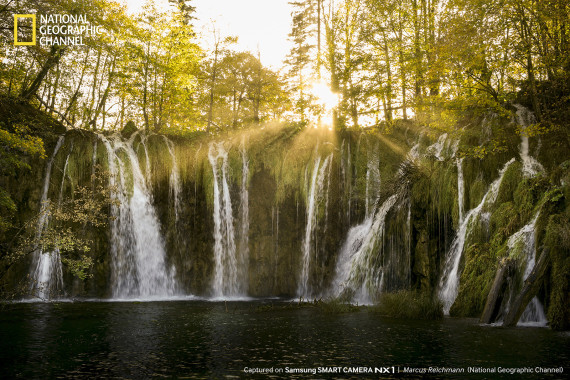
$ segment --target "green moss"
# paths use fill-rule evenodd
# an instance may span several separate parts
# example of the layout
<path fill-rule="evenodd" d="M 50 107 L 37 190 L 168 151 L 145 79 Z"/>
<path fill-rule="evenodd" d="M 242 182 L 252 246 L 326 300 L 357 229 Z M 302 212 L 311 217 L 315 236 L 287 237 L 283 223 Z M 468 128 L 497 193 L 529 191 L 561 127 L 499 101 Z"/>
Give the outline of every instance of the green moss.
<path fill-rule="evenodd" d="M 121 134 L 126 138 L 130 138 L 130 136 L 134 133 L 138 131 L 138 130 L 135 124 L 132 120 L 129 120 L 125 125 L 121 131 Z"/>
<path fill-rule="evenodd" d="M 444 215 L 453 215 L 453 209 L 457 207 L 458 192 L 457 189 L 457 176 L 455 166 L 451 166 L 445 165 L 440 162 L 436 162 L 437 165 L 432 176 L 431 181 L 430 197 L 434 210 L 439 217 L 443 219 Z M 458 213 L 453 225 L 458 229 Z"/>
<path fill-rule="evenodd" d="M 465 246 L 477 243 L 486 243 L 489 239 L 489 213 L 481 213 L 478 217 L 472 220 L 468 228 L 468 233 L 466 237 L 466 241 Z"/>
<path fill-rule="evenodd" d="M 450 310 L 450 315 L 461 317 L 478 317 L 482 312 L 489 292 L 492 284 L 497 265 L 497 259 L 495 255 L 491 250 L 489 244 L 474 244 L 465 249 L 465 267 L 461 275 L 458 295 Z"/>
<path fill-rule="evenodd" d="M 424 209 L 428 207 L 429 201 L 428 197 L 425 195 L 429 193 L 430 186 L 430 182 L 428 177 L 419 172 L 411 188 L 411 195 L 413 204 L 419 207 Z"/>
<path fill-rule="evenodd" d="M 509 202 L 513 200 L 513 195 L 518 185 L 522 178 L 522 164 L 517 161 L 510 165 L 505 172 L 497 195 L 496 204 L 501 204 L 505 202 Z"/>
<path fill-rule="evenodd" d="M 490 226 L 491 232 L 494 237 L 498 237 L 502 241 L 517 231 L 521 226 L 521 222 L 520 215 L 517 208 L 513 202 L 508 201 L 500 204 L 492 214 L 490 220 Z"/>
<path fill-rule="evenodd" d="M 535 206 L 548 189 L 550 185 L 545 177 L 536 177 L 534 178 L 526 178 L 519 182 L 514 193 L 514 202 L 517 206 L 518 211 L 520 215 L 521 220 L 529 220 L 535 211 Z"/>
<path fill-rule="evenodd" d="M 130 160 L 128 155 L 126 151 L 120 148 L 116 153 L 117 157 L 120 162 L 115 163 L 118 165 L 121 165 L 125 168 L 122 171 L 124 186 L 128 197 L 131 197 L 133 193 L 133 187 L 134 183 L 133 180 L 132 165 L 130 164 Z M 120 178 L 117 179 L 120 181 Z"/>
<path fill-rule="evenodd" d="M 546 231 L 545 244 L 550 250 L 549 254 L 552 262 L 552 268 L 549 281 L 551 290 L 549 300 L 547 312 L 550 325 L 553 329 L 560 330 L 566 330 L 570 328 L 570 226 L 570 217 L 566 214 L 551 216 Z"/>
<path fill-rule="evenodd" d="M 481 201 L 487 190 L 487 186 L 481 178 L 477 178 L 472 184 L 469 188 L 469 205 L 468 209 L 475 208 Z"/>

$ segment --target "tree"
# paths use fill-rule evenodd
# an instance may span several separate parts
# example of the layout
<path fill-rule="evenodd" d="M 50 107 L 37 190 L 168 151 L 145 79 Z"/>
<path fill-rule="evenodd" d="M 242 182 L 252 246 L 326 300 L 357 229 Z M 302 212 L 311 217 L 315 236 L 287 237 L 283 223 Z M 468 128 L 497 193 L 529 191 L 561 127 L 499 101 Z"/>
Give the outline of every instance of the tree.
<path fill-rule="evenodd" d="M 293 46 L 285 62 L 290 67 L 287 76 L 289 83 L 289 90 L 294 99 L 295 109 L 302 122 L 306 122 L 311 107 L 310 102 L 310 97 L 307 91 L 311 81 L 311 77 L 318 65 L 312 56 L 314 51 L 315 46 L 313 40 L 315 19 L 315 2 L 312 0 L 304 0 L 306 1 L 289 2 L 294 7 L 292 24 L 292 30 L 289 36 Z M 319 7 L 320 12 L 320 3 L 318 3 Z"/>

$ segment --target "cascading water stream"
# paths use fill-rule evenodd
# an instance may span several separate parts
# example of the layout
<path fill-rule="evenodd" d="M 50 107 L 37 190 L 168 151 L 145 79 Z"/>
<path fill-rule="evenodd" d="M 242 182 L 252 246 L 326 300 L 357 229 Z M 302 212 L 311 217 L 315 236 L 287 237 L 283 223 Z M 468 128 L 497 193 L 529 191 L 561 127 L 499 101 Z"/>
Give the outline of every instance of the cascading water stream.
<path fill-rule="evenodd" d="M 340 176 L 341 180 L 339 184 L 339 191 L 342 192 L 344 191 L 346 195 L 346 217 L 349 224 L 351 219 L 352 189 L 351 177 L 352 178 L 350 146 L 350 142 L 343 139 L 340 151 Z"/>
<path fill-rule="evenodd" d="M 63 276 L 60 256 L 58 250 L 51 252 L 43 252 L 41 248 L 37 248 L 34 252 L 32 262 L 30 274 L 32 281 L 30 289 L 33 295 L 41 299 L 48 299 L 53 298 L 60 294 L 63 290 Z M 40 206 L 40 212 L 34 241 L 39 242 L 45 229 L 49 222 L 49 210 L 47 209 L 48 195 L 53 164 L 54 160 L 64 141 L 64 136 L 60 136 L 47 164 L 45 173 Z M 65 172 L 63 177 L 65 179 Z M 60 203 L 61 199 L 57 201 Z"/>
<path fill-rule="evenodd" d="M 463 224 L 464 216 L 464 193 L 465 189 L 464 186 L 463 163 L 464 158 L 457 158 L 456 160 L 458 175 L 458 185 L 457 183 L 458 191 L 458 205 L 459 221 L 459 225 Z"/>
<path fill-rule="evenodd" d="M 398 193 L 388 198 L 377 211 L 365 219 L 361 224 L 351 228 L 341 249 L 337 262 L 335 277 L 332 283 L 331 294 L 336 297 L 347 297 L 360 303 L 371 303 L 376 293 L 381 291 L 383 268 L 373 264 L 373 259 L 379 255 L 376 249 L 383 240 L 386 216 L 398 199 Z"/>
<path fill-rule="evenodd" d="M 522 252 L 526 261 L 525 265 L 525 269 L 522 280 L 523 284 L 534 268 L 536 259 L 536 246 L 535 242 L 536 230 L 536 223 L 540 214 L 538 212 L 531 221 L 510 237 L 507 243 L 510 252 L 516 249 L 517 245 L 522 243 Z M 519 322 L 520 325 L 546 325 L 547 321 L 543 307 L 537 297 L 534 297 L 530 302 L 521 316 Z"/>
<path fill-rule="evenodd" d="M 137 156 L 133 148 L 133 141 L 139 133 L 134 133 L 129 141 L 125 142 L 118 136 L 114 136 L 110 142 L 105 136 L 100 136 L 107 150 L 110 177 L 111 197 L 119 203 L 112 205 L 111 212 L 113 218 L 111 224 L 111 265 L 112 269 L 111 284 L 113 298 L 138 298 L 149 299 L 169 297 L 177 294 L 177 287 L 174 267 L 168 269 L 166 263 L 166 254 L 157 216 L 151 201 L 151 195 L 144 176 L 141 170 Z"/>
<path fill-rule="evenodd" d="M 365 204 L 365 214 L 367 218 L 376 208 L 380 195 L 379 191 L 380 191 L 381 182 L 379 166 L 378 147 L 377 145 L 376 148 L 372 153 L 369 153 L 369 157 L 367 163 L 366 181 Z"/>
<path fill-rule="evenodd" d="M 165 142 L 167 146 L 169 153 L 171 157 L 172 164 L 171 173 L 169 179 L 169 189 L 171 198 L 173 201 L 175 213 L 175 220 L 177 224 L 179 220 L 180 210 L 180 205 L 181 183 L 180 183 L 178 166 L 176 158 L 175 151 L 174 143 L 165 136 L 163 136 Z"/>
<path fill-rule="evenodd" d="M 212 287 L 212 292 L 215 297 L 222 297 L 243 295 L 244 289 L 244 285 L 240 278 L 239 278 L 232 207 L 227 176 L 228 164 L 228 154 L 223 145 L 223 142 L 218 143 L 212 142 L 209 147 L 208 157 L 212 168 L 213 173 L 214 211 L 213 209 L 214 229 L 214 260 L 215 264 L 214 271 L 214 277 Z M 218 167 L 220 159 L 223 162 Z"/>
<path fill-rule="evenodd" d="M 307 221 L 305 229 L 305 234 L 302 246 L 302 267 L 298 289 L 298 296 L 309 297 L 313 296 L 309 281 L 309 275 L 311 267 L 313 248 L 313 241 L 315 233 L 319 203 L 327 194 L 323 194 L 325 178 L 329 172 L 327 170 L 331 162 L 333 154 L 332 153 L 321 163 L 321 157 L 317 156 L 314 163 L 310 186 L 308 190 L 308 196 L 306 208 Z M 325 208 L 329 199 L 325 199 Z"/>
<path fill-rule="evenodd" d="M 427 152 L 432 154 L 440 161 L 444 160 L 443 159 L 443 149 L 444 149 L 447 138 L 447 133 L 443 133 L 445 134 L 440 135 L 436 143 L 435 143 L 427 148 Z"/>
<path fill-rule="evenodd" d="M 242 279 L 240 291 L 244 294 L 247 292 L 247 286 L 249 251 L 249 192 L 248 188 L 249 166 L 249 161 L 245 144 L 245 140 L 242 140 L 240 149 L 242 160 L 242 179 L 240 195 L 241 221 L 240 220 L 241 227 L 239 249 L 239 278 Z"/>
<path fill-rule="evenodd" d="M 529 153 L 529 137 L 527 131 L 528 127 L 535 122 L 535 119 L 533 113 L 525 107 L 519 104 L 515 104 L 516 112 L 516 122 L 522 127 L 521 136 L 520 154 L 523 165 L 523 175 L 527 177 L 531 177 L 536 175 L 540 172 L 544 172 L 543 166 L 533 157 Z"/>
<path fill-rule="evenodd" d="M 144 134 L 140 134 L 136 133 L 140 138 L 140 144 L 142 145 L 145 156 L 145 171 L 146 181 L 150 182 L 151 180 L 151 167 L 149 155 L 148 151 L 147 142 L 148 135 Z"/>
<path fill-rule="evenodd" d="M 512 159 L 503 166 L 498 177 L 491 185 L 478 206 L 468 212 L 460 226 L 447 254 L 445 263 L 439 286 L 439 296 L 444 304 L 444 313 L 448 315 L 449 311 L 457 296 L 460 276 L 459 271 L 459 266 L 465 242 L 470 228 L 482 211 L 484 206 L 495 202 L 504 175 L 508 167 L 516 160 Z"/>

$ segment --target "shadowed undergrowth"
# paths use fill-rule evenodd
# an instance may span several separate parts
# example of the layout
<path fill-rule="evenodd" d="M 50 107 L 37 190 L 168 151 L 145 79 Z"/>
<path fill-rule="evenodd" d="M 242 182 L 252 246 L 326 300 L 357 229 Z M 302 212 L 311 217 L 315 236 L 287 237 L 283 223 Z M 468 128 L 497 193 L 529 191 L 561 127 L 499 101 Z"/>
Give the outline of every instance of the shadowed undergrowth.
<path fill-rule="evenodd" d="M 371 308 L 376 312 L 384 316 L 401 319 L 415 319 L 434 320 L 443 318 L 443 305 L 441 301 L 427 293 L 421 293 L 413 291 L 400 291 L 392 293 L 386 293 L 382 294 L 377 305 Z"/>

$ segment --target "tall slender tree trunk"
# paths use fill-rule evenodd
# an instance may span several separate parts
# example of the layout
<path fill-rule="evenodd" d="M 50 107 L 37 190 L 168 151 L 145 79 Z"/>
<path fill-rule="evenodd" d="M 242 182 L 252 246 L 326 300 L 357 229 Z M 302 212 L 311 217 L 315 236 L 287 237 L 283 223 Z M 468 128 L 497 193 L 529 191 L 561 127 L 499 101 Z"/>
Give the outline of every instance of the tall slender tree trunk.
<path fill-rule="evenodd" d="M 45 78 L 49 72 L 60 60 L 65 51 L 65 48 L 58 45 L 55 45 L 51 47 L 49 55 L 42 67 L 31 84 L 28 88 L 23 87 L 21 93 L 21 98 L 28 100 L 35 96 Z"/>
<path fill-rule="evenodd" d="M 149 117 L 147 109 L 148 103 L 148 76 L 150 68 L 150 56 L 149 58 L 150 50 L 150 40 L 147 44 L 147 49 L 146 53 L 144 70 L 143 99 L 142 109 L 145 123 L 145 130 L 148 131 L 149 129 Z"/>
<path fill-rule="evenodd" d="M 417 0 L 412 0 L 412 12 L 414 28 L 414 54 L 415 76 L 415 96 L 417 104 L 421 100 L 422 92 L 423 81 L 422 68 L 422 58 L 420 40 L 420 15 Z"/>
<path fill-rule="evenodd" d="M 384 44 L 383 48 L 385 57 L 387 81 L 386 80 L 385 103 L 385 117 L 387 122 L 391 123 L 393 119 L 392 108 L 392 76 L 390 62 L 391 61 L 389 51 L 388 43 L 386 34 L 384 29 L 382 32 L 383 36 Z"/>
<path fill-rule="evenodd" d="M 219 45 L 220 41 L 217 41 L 215 45 L 214 60 L 212 70 L 210 89 L 209 102 L 208 115 L 207 128 L 207 132 L 210 132 L 213 117 L 213 113 L 214 95 L 216 81 L 217 71 L 217 65 L 219 50 Z"/>

